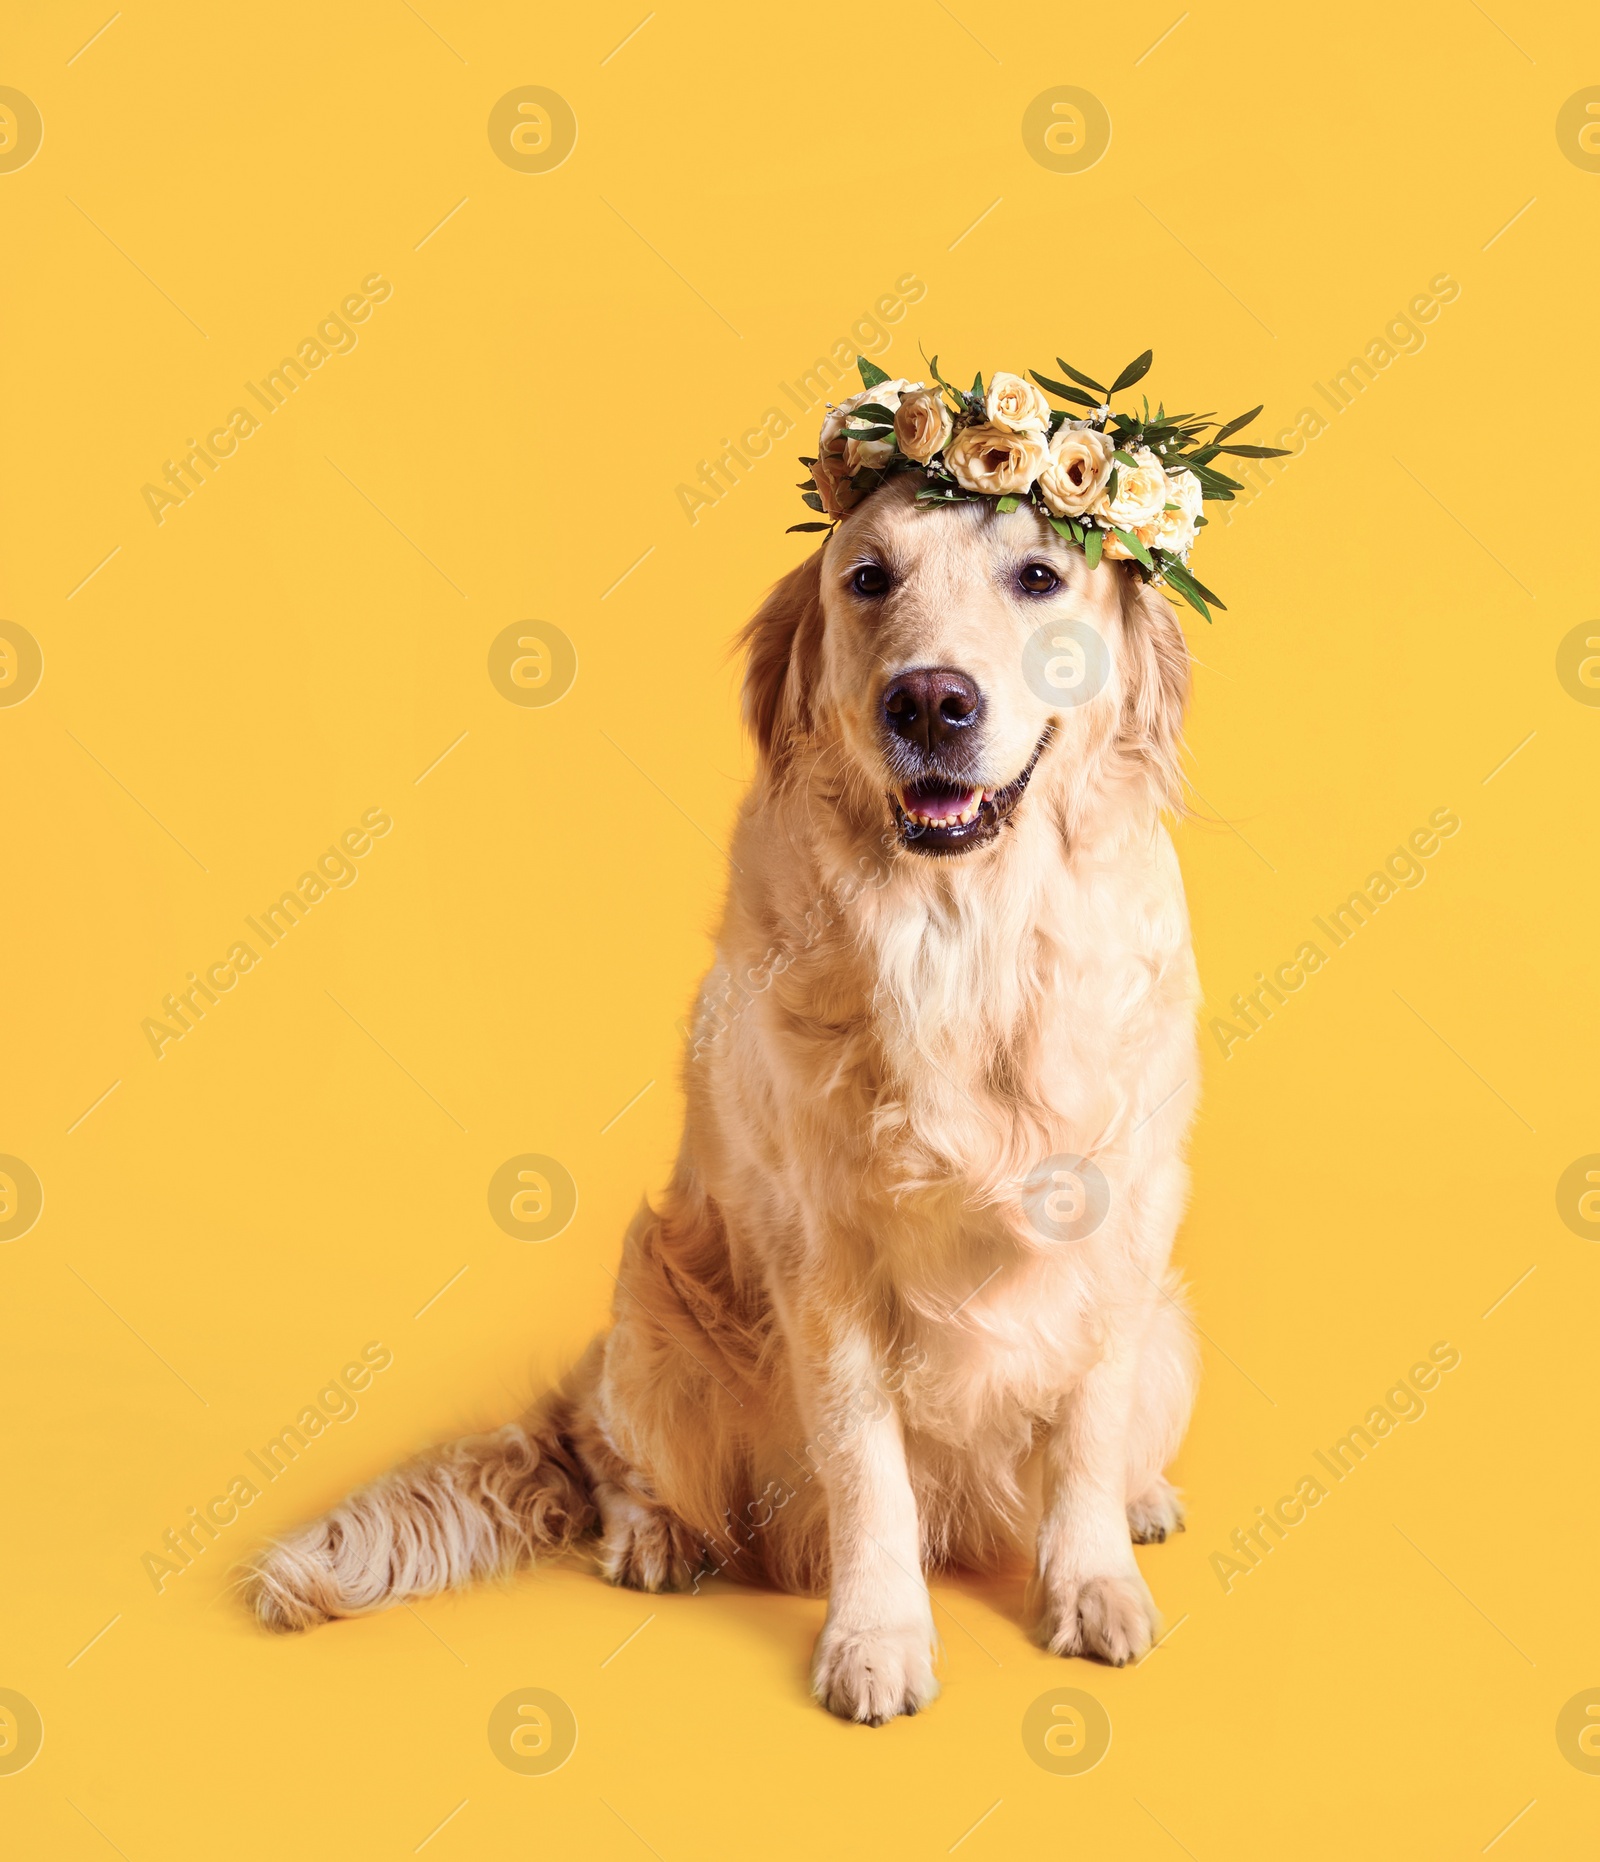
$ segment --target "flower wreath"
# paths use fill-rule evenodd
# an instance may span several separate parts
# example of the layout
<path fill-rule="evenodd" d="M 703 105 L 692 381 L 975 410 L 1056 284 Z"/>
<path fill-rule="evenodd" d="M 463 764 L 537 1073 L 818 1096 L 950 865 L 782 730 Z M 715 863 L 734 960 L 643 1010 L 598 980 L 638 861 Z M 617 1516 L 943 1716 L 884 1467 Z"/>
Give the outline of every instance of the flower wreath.
<path fill-rule="evenodd" d="M 937 386 L 890 377 L 863 356 L 857 360 L 864 391 L 826 412 L 816 459 L 801 459 L 813 476 L 801 486 L 806 504 L 826 519 L 790 526 L 793 531 L 829 531 L 855 505 L 897 472 L 917 471 L 927 480 L 915 501 L 931 505 L 990 500 L 1001 513 L 1031 504 L 1064 540 L 1083 550 L 1091 569 L 1104 557 L 1132 562 L 1144 580 L 1172 588 L 1209 621 L 1211 606 L 1226 606 L 1187 569 L 1206 501 L 1230 501 L 1242 486 L 1212 464 L 1219 455 L 1254 458 L 1282 457 L 1284 449 L 1227 442 L 1262 411 L 1260 406 L 1214 428 L 1211 415 L 1170 415 L 1144 398 L 1142 412 L 1113 412 L 1109 401 L 1145 377 L 1154 355 L 1147 349 L 1106 387 L 1057 358 L 1073 386 L 1032 372 L 1032 381 L 1000 370 L 963 393 L 940 375 L 937 356 L 928 364 Z M 1050 405 L 1045 393 L 1090 411 L 1080 419 Z"/>

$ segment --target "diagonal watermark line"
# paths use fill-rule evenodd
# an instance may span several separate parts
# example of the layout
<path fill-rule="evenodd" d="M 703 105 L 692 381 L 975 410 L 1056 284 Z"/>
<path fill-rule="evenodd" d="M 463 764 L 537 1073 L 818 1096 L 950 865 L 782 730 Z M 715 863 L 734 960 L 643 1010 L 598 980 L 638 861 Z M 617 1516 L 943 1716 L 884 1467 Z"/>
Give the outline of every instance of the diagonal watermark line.
<path fill-rule="evenodd" d="M 463 1265 L 413 1316 L 417 1321 L 454 1286 L 470 1268 L 470 1263 Z"/>
<path fill-rule="evenodd" d="M 1230 829 L 1253 854 L 1277 877 L 1277 869 L 1258 848 L 1253 845 L 1232 820 L 1222 814 L 1198 789 L 1190 779 L 1188 786 L 1204 805 L 1216 815 L 1217 819 Z"/>
<path fill-rule="evenodd" d="M 1538 1800 L 1534 1798 L 1529 1801 L 1489 1842 L 1484 1845 L 1481 1853 L 1485 1854 L 1525 1816 L 1536 1804 Z"/>
<path fill-rule="evenodd" d="M 150 275 L 70 195 L 63 195 L 102 237 L 182 316 L 208 341 L 209 335 Z"/>
<path fill-rule="evenodd" d="M 418 1853 L 440 1833 L 470 1802 L 470 1798 L 463 1798 L 447 1816 L 414 1847 L 414 1854 Z"/>
<path fill-rule="evenodd" d="M 110 28 L 122 15 L 121 9 L 110 17 L 101 28 L 70 57 L 65 61 L 68 69 L 91 48 Z"/>
<path fill-rule="evenodd" d="M 463 197 L 414 247 L 414 251 L 418 251 L 458 213 L 468 202 L 471 197 Z"/>
<path fill-rule="evenodd" d="M 935 0 L 942 11 L 998 65 L 1004 62 L 945 4 L 944 0 Z"/>
<path fill-rule="evenodd" d="M 1180 1092 L 1189 1084 L 1189 1080 L 1186 1078 L 1176 1086 L 1148 1113 L 1133 1126 L 1130 1135 L 1135 1135 L 1169 1103 Z"/>
<path fill-rule="evenodd" d="M 209 1408 L 208 1402 L 157 1349 L 68 1262 L 67 1268 L 121 1324 L 205 1407 Z"/>
<path fill-rule="evenodd" d="M 602 1669 L 607 1666 L 631 1644 L 656 1618 L 657 1612 L 653 1612 L 599 1664 Z"/>
<path fill-rule="evenodd" d="M 657 1858 L 657 1862 L 664 1862 L 659 1853 L 621 1814 L 603 1796 L 598 1799 L 636 1839 Z"/>
<path fill-rule="evenodd" d="M 1165 1645 L 1190 1618 L 1190 1613 L 1186 1613 L 1162 1633 L 1151 1646 L 1137 1664 L 1142 1667 L 1159 1649 Z"/>
<path fill-rule="evenodd" d="M 656 16 L 656 12 L 652 11 L 600 61 L 600 68 L 604 69 Z"/>
<path fill-rule="evenodd" d="M 85 1656 L 122 1618 L 122 1613 L 118 1612 L 64 1665 L 69 1669 Z"/>
<path fill-rule="evenodd" d="M 604 1136 L 649 1092 L 656 1082 L 653 1078 L 631 1098 L 601 1129 L 599 1135 Z"/>
<path fill-rule="evenodd" d="M 467 599 L 465 593 L 421 547 L 339 466 L 329 456 L 324 455 L 326 461 L 408 544 L 463 600 Z"/>
<path fill-rule="evenodd" d="M 947 250 L 952 251 L 1001 205 L 1004 197 L 996 198 L 950 245 Z"/>
<path fill-rule="evenodd" d="M 64 1799 L 85 1822 L 101 1836 L 103 1840 L 119 1854 L 124 1857 L 124 1862 L 129 1862 L 126 1853 L 70 1798 Z"/>
<path fill-rule="evenodd" d="M 656 546 L 651 545 L 609 586 L 599 598 L 600 602 L 606 600 L 655 550 Z"/>
<path fill-rule="evenodd" d="M 1517 223 L 1536 202 L 1538 196 L 1533 196 L 1483 245 L 1482 250 L 1486 251 Z"/>
<path fill-rule="evenodd" d="M 1391 1522 L 1397 1532 L 1452 1589 L 1531 1666 L 1538 1666 L 1487 1613 L 1471 1599 L 1465 1591 L 1395 1523 Z"/>
<path fill-rule="evenodd" d="M 1482 781 L 1481 786 L 1486 786 L 1537 735 L 1537 729 L 1530 731 L 1524 739 L 1498 764 L 1489 773 Z"/>
<path fill-rule="evenodd" d="M 1192 1858 L 1192 1862 L 1199 1862 L 1194 1854 L 1152 1810 L 1135 1796 L 1133 1801 L 1169 1838 L 1176 1845 Z"/>
<path fill-rule="evenodd" d="M 968 1303 L 1002 1271 L 1003 1263 L 994 1268 L 960 1303 L 945 1315 L 945 1322 L 953 1320 Z"/>
<path fill-rule="evenodd" d="M 71 590 L 65 598 L 68 602 L 113 559 L 121 550 L 123 546 L 118 545 L 110 552 Z"/>
<path fill-rule="evenodd" d="M 1158 49 L 1190 16 L 1190 12 L 1186 10 L 1173 23 L 1139 58 L 1134 61 L 1135 70 Z"/>
<path fill-rule="evenodd" d="M 419 1090 L 465 1134 L 468 1130 L 417 1078 L 399 1059 L 376 1038 L 332 992 L 325 989 L 325 993 L 367 1037 Z"/>
<path fill-rule="evenodd" d="M 1532 1275 L 1537 1269 L 1537 1262 L 1526 1270 L 1480 1317 L 1485 1320 L 1511 1297 Z"/>
<path fill-rule="evenodd" d="M 123 1082 L 120 1078 L 101 1095 L 67 1128 L 66 1135 L 70 1136 Z"/>
<path fill-rule="evenodd" d="M 601 201 L 686 287 L 739 339 L 743 340 L 742 334 L 720 310 L 694 286 L 678 268 L 604 196 L 600 196 Z"/>
<path fill-rule="evenodd" d="M 1531 599 L 1536 599 L 1532 591 L 1515 574 L 1418 476 L 1395 455 L 1391 455 L 1406 473 L 1485 554 Z"/>
<path fill-rule="evenodd" d="M 1276 333 L 1199 256 L 1139 197 L 1134 196 L 1137 203 L 1221 288 L 1271 337 L 1276 340 Z"/>
<path fill-rule="evenodd" d="M 410 0 L 402 0 L 402 4 L 447 48 L 464 66 L 469 62 L 420 12 L 410 5 Z"/>
<path fill-rule="evenodd" d="M 952 1854 L 1003 1804 L 1004 1799 L 998 1799 L 950 1846 L 947 1852 Z"/>
<path fill-rule="evenodd" d="M 68 728 L 64 727 L 68 736 L 137 805 L 203 872 L 209 874 L 209 870 L 204 864 L 133 792 Z"/>
<path fill-rule="evenodd" d="M 1484 1077 L 1424 1016 L 1395 989 L 1394 995 L 1470 1072 L 1532 1133 L 1536 1135 L 1536 1129 Z"/>
<path fill-rule="evenodd" d="M 1499 24 L 1476 0 L 1470 0 L 1475 9 L 1531 64 L 1536 64 L 1536 60 L 1515 40 Z"/>
<path fill-rule="evenodd" d="M 699 833 L 742 874 L 743 870 L 710 834 L 671 797 L 616 740 L 600 726 L 600 733 L 657 791 Z"/>
<path fill-rule="evenodd" d="M 405 1608 L 434 1639 L 463 1667 L 470 1666 L 466 1661 L 411 1605 L 407 1604 Z"/>
<path fill-rule="evenodd" d="M 421 782 L 449 756 L 470 734 L 469 729 L 464 731 L 443 751 L 424 770 L 414 781 L 414 786 L 419 786 Z"/>

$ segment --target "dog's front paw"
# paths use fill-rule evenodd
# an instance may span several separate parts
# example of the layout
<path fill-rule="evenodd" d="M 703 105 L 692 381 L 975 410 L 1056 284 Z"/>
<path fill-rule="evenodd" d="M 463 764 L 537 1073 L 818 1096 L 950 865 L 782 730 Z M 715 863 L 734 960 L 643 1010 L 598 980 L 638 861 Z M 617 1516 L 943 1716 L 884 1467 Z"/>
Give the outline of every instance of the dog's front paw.
<path fill-rule="evenodd" d="M 1040 1646 L 1057 1655 L 1093 1657 L 1119 1667 L 1146 1654 L 1160 1626 L 1158 1613 L 1144 1581 L 1136 1572 L 1131 1575 L 1078 1577 L 1056 1576 L 1036 1596 L 1034 1636 Z"/>
<path fill-rule="evenodd" d="M 831 1712 L 843 1718 L 876 1726 L 902 1714 L 911 1714 L 930 1704 L 941 1690 L 933 1672 L 934 1633 L 930 1618 L 891 1628 L 858 1628 L 829 1620 L 818 1639 L 813 1661 L 812 1687 L 815 1697 Z"/>
<path fill-rule="evenodd" d="M 1185 1509 L 1177 1491 L 1163 1478 L 1159 1478 L 1145 1493 L 1128 1503 L 1126 1511 L 1131 1537 L 1135 1544 L 1163 1542 L 1169 1535 L 1185 1530 Z"/>

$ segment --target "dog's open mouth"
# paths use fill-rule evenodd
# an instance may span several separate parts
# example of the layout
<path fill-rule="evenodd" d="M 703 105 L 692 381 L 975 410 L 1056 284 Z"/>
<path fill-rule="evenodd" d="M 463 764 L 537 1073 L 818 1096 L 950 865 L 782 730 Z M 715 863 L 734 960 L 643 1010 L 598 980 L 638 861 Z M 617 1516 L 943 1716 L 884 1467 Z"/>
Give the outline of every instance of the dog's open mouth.
<path fill-rule="evenodd" d="M 967 785 L 935 777 L 919 779 L 889 794 L 901 844 L 911 851 L 932 855 L 946 855 L 967 852 L 993 841 L 1020 800 L 1052 734 L 1047 730 L 1021 774 L 1001 788 Z"/>

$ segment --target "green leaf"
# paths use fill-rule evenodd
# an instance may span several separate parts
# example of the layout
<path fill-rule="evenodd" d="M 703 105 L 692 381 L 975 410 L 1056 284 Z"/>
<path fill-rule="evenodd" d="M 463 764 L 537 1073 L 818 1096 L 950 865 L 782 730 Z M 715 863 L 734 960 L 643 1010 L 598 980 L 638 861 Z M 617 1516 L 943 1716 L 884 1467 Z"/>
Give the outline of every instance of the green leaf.
<path fill-rule="evenodd" d="M 847 425 L 844 430 L 847 438 L 859 441 L 875 441 L 894 435 L 894 426 L 872 426 L 864 428 L 854 428 Z"/>
<path fill-rule="evenodd" d="M 1017 510 L 1019 501 L 1016 496 L 1006 495 L 999 498 L 996 502 L 995 509 L 1002 514 Z"/>
<path fill-rule="evenodd" d="M 786 534 L 828 531 L 832 530 L 834 524 L 823 522 L 806 522 L 787 527 Z"/>
<path fill-rule="evenodd" d="M 1101 404 L 1096 398 L 1081 391 L 1046 377 L 1034 371 L 1030 371 L 1033 380 L 1046 392 L 1056 397 L 1087 408 L 1096 408 Z"/>
<path fill-rule="evenodd" d="M 1138 470 L 1139 462 L 1127 452 L 1121 449 L 1115 449 L 1113 456 L 1119 464 Z"/>
<path fill-rule="evenodd" d="M 857 365 L 864 388 L 869 390 L 890 379 L 889 375 L 864 356 L 858 356 Z"/>
<path fill-rule="evenodd" d="M 825 511 L 825 506 L 819 493 L 813 490 L 803 494 L 803 502 L 810 508 L 820 513 Z"/>
<path fill-rule="evenodd" d="M 1148 549 L 1135 533 L 1113 526 L 1114 533 L 1128 550 L 1131 556 L 1146 568 L 1153 568 L 1153 562 Z"/>
<path fill-rule="evenodd" d="M 893 411 L 879 403 L 868 402 L 851 410 L 847 418 L 851 420 L 876 420 L 892 424 L 895 416 Z"/>
<path fill-rule="evenodd" d="M 1098 565 L 1101 559 L 1104 541 L 1104 532 L 1096 526 L 1087 528 L 1085 540 L 1085 553 L 1088 566 L 1092 569 Z"/>
<path fill-rule="evenodd" d="M 1108 391 L 1108 395 L 1114 395 L 1133 385 L 1145 376 L 1153 362 L 1153 350 L 1148 349 L 1127 366 L 1116 379 Z"/>
<path fill-rule="evenodd" d="M 1199 611 L 1208 622 L 1212 619 L 1207 603 L 1223 612 L 1227 611 L 1225 606 L 1212 591 L 1207 588 L 1175 557 L 1164 557 L 1163 570 L 1167 580 Z"/>
<path fill-rule="evenodd" d="M 1252 445 L 1226 445 L 1217 449 L 1223 454 L 1247 458 L 1266 458 L 1280 456 L 1288 456 L 1289 449 L 1284 449 Z"/>
<path fill-rule="evenodd" d="M 981 401 L 985 398 L 985 393 L 983 381 L 980 370 L 975 376 L 971 395 Z"/>
<path fill-rule="evenodd" d="M 1107 392 L 1102 385 L 1065 362 L 1063 358 L 1057 357 L 1058 366 L 1074 381 L 1085 387 L 1093 390 L 1104 400 Z"/>
<path fill-rule="evenodd" d="M 1221 442 L 1247 425 L 1263 411 L 1262 404 L 1241 415 L 1219 428 L 1215 436 L 1216 442 Z"/>

